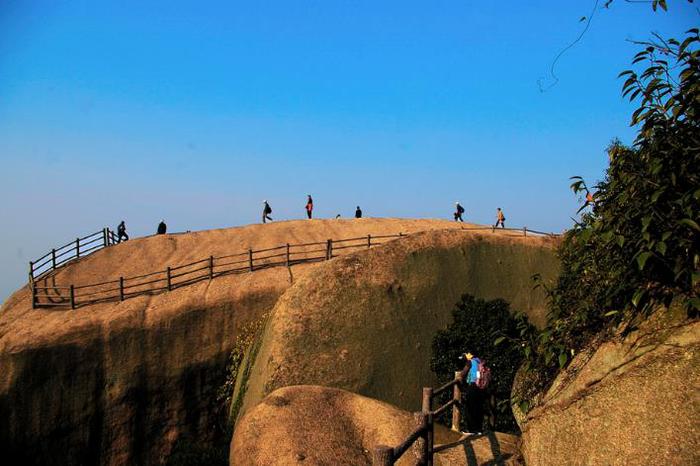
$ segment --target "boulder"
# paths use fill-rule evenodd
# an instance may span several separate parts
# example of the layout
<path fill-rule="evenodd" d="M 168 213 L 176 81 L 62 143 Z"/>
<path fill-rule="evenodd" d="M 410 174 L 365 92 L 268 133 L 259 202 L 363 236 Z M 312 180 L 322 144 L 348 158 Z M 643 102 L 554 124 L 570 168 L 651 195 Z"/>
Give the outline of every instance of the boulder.
<path fill-rule="evenodd" d="M 354 466 L 371 465 L 372 451 L 377 445 L 398 446 L 417 426 L 412 414 L 385 403 L 338 389 L 306 385 L 287 387 L 274 391 L 240 420 L 233 437 L 230 452 L 230 465 L 241 466 L 264 465 L 313 465 Z M 492 433 L 473 440 L 460 440 L 460 436 L 440 426 L 436 431 L 436 443 L 454 443 L 454 447 L 434 456 L 436 466 L 457 465 L 517 465 L 518 461 L 517 437 L 499 433 Z M 398 460 L 397 465 L 413 465 L 418 458 L 417 447 L 412 447 Z"/>
<path fill-rule="evenodd" d="M 700 465 L 700 322 L 668 310 L 661 310 L 625 337 L 620 335 L 579 354 L 568 369 L 559 375 L 538 406 L 529 412 L 521 426 L 523 431 L 523 453 L 528 466 L 566 465 Z"/>

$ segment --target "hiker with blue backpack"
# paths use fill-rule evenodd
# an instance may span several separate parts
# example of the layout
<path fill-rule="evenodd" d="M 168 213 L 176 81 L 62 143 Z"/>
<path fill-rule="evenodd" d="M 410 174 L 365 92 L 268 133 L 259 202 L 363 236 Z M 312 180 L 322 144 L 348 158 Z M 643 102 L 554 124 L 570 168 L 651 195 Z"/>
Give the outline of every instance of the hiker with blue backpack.
<path fill-rule="evenodd" d="M 460 374 L 462 382 L 462 392 L 464 401 L 463 405 L 466 409 L 464 411 L 468 430 L 467 434 L 480 434 L 482 430 L 484 415 L 484 406 L 486 398 L 486 390 L 491 378 L 490 370 L 481 359 L 475 356 L 470 352 L 466 352 L 459 359 L 465 361 L 465 365 Z"/>

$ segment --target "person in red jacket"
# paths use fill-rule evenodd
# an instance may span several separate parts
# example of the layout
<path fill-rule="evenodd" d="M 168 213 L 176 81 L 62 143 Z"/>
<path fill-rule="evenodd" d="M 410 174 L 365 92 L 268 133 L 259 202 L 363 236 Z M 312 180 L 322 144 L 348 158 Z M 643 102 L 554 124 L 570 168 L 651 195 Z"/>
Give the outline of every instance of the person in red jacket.
<path fill-rule="evenodd" d="M 312 217 L 313 205 L 313 201 L 311 195 L 308 195 L 307 203 L 305 208 L 307 213 L 308 219 L 311 219 Z"/>

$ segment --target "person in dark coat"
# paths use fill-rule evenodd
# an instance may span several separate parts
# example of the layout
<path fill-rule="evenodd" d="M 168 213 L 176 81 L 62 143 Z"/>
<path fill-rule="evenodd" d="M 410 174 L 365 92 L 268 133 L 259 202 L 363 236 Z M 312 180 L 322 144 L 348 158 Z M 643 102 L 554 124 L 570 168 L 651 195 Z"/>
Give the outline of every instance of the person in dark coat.
<path fill-rule="evenodd" d="M 462 214 L 466 211 L 465 210 L 458 201 L 454 204 L 456 205 L 456 210 L 454 214 L 454 218 L 456 222 L 457 221 L 463 222 Z"/>
<path fill-rule="evenodd" d="M 356 209 L 355 214 L 355 218 L 362 218 L 362 209 L 361 211 L 360 206 L 357 206 Z"/>
<path fill-rule="evenodd" d="M 308 196 L 307 203 L 305 207 L 307 213 L 308 219 L 312 219 L 313 205 L 313 201 L 311 195 L 306 195 Z"/>
<path fill-rule="evenodd" d="M 118 236 L 117 243 L 121 243 L 123 237 L 124 241 L 128 241 L 129 237 L 127 233 L 126 234 L 125 222 L 123 219 L 118 226 L 117 231 Z"/>
<path fill-rule="evenodd" d="M 164 221 L 162 219 L 157 228 L 157 235 L 166 234 L 167 230 L 167 227 Z"/>
<path fill-rule="evenodd" d="M 262 223 L 266 223 L 266 220 L 270 220 L 270 221 L 274 220 L 269 216 L 272 212 L 272 210 L 269 204 L 266 200 L 263 201 L 264 205 L 262 215 Z"/>

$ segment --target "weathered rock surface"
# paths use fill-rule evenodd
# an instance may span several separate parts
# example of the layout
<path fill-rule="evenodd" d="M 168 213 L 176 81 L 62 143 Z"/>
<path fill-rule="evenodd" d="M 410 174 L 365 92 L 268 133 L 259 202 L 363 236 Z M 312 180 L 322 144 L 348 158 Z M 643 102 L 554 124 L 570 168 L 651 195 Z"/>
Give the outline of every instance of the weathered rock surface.
<path fill-rule="evenodd" d="M 158 464 L 167 458 L 175 442 L 188 437 L 202 446 L 218 433 L 213 427 L 222 404 L 216 402 L 217 390 L 223 381 L 226 361 L 240 329 L 270 310 L 287 287 L 317 265 L 261 270 L 254 273 L 222 277 L 156 295 L 133 298 L 120 303 L 101 303 L 72 310 L 60 309 L 33 309 L 26 286 L 9 298 L 0 309 L 0 450 L 3 464 Z M 54 278 L 60 285 L 93 283 L 146 273 L 208 257 L 285 244 L 339 238 L 462 227 L 454 222 L 427 220 L 363 219 L 357 221 L 331 220 L 298 221 L 135 239 L 100 251 L 58 270 Z"/>
<path fill-rule="evenodd" d="M 469 293 L 486 299 L 503 298 L 510 302 L 513 309 L 525 311 L 535 323 L 544 319 L 545 297 L 541 290 L 533 290 L 532 275 L 539 273 L 546 279 L 555 277 L 558 269 L 553 240 L 538 238 L 509 237 L 458 231 L 434 231 L 421 233 L 364 253 L 340 258 L 323 264 L 308 273 L 285 292 L 274 309 L 251 373 L 243 411 L 253 406 L 274 390 L 285 386 L 309 384 L 336 387 L 391 403 L 403 409 L 414 410 L 420 407 L 421 387 L 436 385 L 436 379 L 429 366 L 432 340 L 436 332 L 452 322 L 452 310 L 462 293 Z"/>
<path fill-rule="evenodd" d="M 665 311 L 660 311 L 625 338 L 606 342 L 594 349 L 580 354 L 573 361 L 570 369 L 558 377 L 541 404 L 527 415 L 523 428 L 523 452 L 528 466 L 558 465 L 700 465 L 700 322 L 688 320 Z"/>
<path fill-rule="evenodd" d="M 416 425 L 412 415 L 391 405 L 342 390 L 317 386 L 291 386 L 274 391 L 240 420 L 231 443 L 230 462 L 231 466 L 274 465 L 343 465 L 354 466 L 371 465 L 371 450 L 378 445 L 397 446 L 412 432 Z M 456 442 L 455 447 L 435 456 L 436 466 L 457 465 L 518 465 L 517 437 L 505 434 L 495 433 L 469 441 Z M 454 442 L 460 437 L 443 427 L 436 429 L 436 443 Z M 409 449 L 397 464 L 402 466 L 415 464 L 418 457 L 415 449 Z"/>

